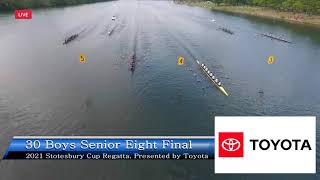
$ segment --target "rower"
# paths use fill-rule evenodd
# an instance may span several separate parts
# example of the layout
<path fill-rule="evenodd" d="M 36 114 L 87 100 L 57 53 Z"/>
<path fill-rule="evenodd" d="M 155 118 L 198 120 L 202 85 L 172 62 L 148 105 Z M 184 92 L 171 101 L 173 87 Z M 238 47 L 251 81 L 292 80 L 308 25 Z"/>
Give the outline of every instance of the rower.
<path fill-rule="evenodd" d="M 208 74 L 210 74 L 210 71 L 208 69 Z"/>
<path fill-rule="evenodd" d="M 213 73 L 210 73 L 210 77 L 214 76 L 213 75 Z"/>
<path fill-rule="evenodd" d="M 201 64 L 202 67 L 204 67 L 204 64 Z"/>
<path fill-rule="evenodd" d="M 213 75 L 212 77 L 214 81 L 215 77 L 215 76 Z"/>
<path fill-rule="evenodd" d="M 216 78 L 215 81 L 217 84 L 219 82 L 218 78 Z"/>
<path fill-rule="evenodd" d="M 218 86 L 221 86 L 221 82 L 220 83 L 219 81 Z"/>

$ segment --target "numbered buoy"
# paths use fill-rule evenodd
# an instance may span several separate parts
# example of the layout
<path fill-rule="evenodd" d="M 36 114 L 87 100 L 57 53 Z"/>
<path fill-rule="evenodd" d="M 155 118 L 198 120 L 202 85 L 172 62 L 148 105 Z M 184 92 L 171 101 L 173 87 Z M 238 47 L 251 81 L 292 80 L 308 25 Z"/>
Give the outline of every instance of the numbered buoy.
<path fill-rule="evenodd" d="M 178 59 L 178 65 L 183 65 L 184 63 L 184 57 L 180 56 Z"/>
<path fill-rule="evenodd" d="M 269 56 L 268 59 L 268 64 L 270 65 L 274 63 L 274 56 Z"/>
<path fill-rule="evenodd" d="M 80 64 L 81 63 L 85 63 L 86 61 L 86 55 L 82 53 L 81 52 L 79 59 Z"/>

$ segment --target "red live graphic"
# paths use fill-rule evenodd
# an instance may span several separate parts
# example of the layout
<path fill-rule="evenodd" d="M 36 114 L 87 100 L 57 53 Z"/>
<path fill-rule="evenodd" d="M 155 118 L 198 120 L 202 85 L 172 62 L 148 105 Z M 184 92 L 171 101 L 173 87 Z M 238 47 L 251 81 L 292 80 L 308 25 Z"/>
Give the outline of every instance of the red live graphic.
<path fill-rule="evenodd" d="M 32 19 L 32 10 L 15 10 L 15 19 Z"/>
<path fill-rule="evenodd" d="M 243 157 L 244 146 L 243 139 L 243 132 L 219 132 L 219 157 Z"/>

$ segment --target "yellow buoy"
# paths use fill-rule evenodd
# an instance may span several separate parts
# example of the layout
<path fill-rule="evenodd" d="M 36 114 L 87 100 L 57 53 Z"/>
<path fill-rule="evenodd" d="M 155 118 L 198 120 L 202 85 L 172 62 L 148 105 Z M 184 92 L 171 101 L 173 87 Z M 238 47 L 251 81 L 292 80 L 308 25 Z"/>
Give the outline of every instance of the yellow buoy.
<path fill-rule="evenodd" d="M 79 59 L 80 64 L 81 63 L 85 63 L 86 61 L 86 55 L 82 53 L 81 52 Z"/>
<path fill-rule="evenodd" d="M 178 59 L 178 65 L 183 65 L 184 63 L 184 57 L 180 56 Z"/>
<path fill-rule="evenodd" d="M 274 56 L 269 56 L 268 61 L 269 66 L 270 65 L 274 63 Z"/>

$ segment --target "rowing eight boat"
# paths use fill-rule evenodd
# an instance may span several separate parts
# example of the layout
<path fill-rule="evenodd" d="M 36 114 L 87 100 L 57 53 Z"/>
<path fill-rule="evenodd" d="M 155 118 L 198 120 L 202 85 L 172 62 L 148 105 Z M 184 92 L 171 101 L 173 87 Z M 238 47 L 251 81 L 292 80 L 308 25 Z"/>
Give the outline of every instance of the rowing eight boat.
<path fill-rule="evenodd" d="M 201 64 L 197 59 L 197 63 L 199 66 L 207 76 L 213 83 L 224 95 L 229 96 L 229 95 L 226 91 L 222 85 L 212 72 L 210 72 L 208 68 L 203 64 Z"/>

